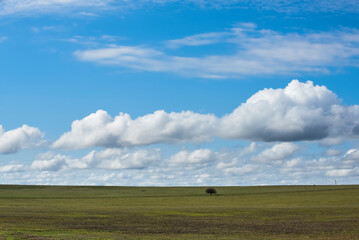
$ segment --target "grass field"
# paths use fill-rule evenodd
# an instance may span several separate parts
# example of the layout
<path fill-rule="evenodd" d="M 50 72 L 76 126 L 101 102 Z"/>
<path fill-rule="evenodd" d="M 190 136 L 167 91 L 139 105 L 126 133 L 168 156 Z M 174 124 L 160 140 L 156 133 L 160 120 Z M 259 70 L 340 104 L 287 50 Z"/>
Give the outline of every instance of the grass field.
<path fill-rule="evenodd" d="M 0 185 L 0 239 L 217 239 L 341 239 L 359 239 L 359 186 L 279 186 L 257 187 L 216 187 L 218 196 L 205 195 L 205 187 L 154 188 L 150 187 L 82 187 L 60 186 L 16 186 Z"/>

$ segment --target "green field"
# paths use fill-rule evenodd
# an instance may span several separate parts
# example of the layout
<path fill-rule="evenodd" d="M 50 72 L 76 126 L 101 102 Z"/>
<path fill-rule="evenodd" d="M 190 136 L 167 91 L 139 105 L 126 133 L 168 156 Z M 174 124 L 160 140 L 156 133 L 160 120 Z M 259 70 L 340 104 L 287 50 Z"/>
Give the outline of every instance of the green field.
<path fill-rule="evenodd" d="M 216 187 L 218 195 L 210 196 L 205 194 L 205 187 L 105 187 L 38 186 L 16 186 L 0 185 L 0 239 L 217 239 L 346 239 L 359 239 L 359 185 L 341 186 L 279 186 L 257 187 Z"/>

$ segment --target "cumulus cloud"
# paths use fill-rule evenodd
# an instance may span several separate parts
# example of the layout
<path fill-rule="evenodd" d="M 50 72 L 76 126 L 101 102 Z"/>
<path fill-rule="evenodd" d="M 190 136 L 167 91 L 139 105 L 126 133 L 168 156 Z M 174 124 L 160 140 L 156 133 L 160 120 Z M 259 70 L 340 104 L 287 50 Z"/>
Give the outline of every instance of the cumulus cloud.
<path fill-rule="evenodd" d="M 325 151 L 324 154 L 326 156 L 332 157 L 333 156 L 337 156 L 341 154 L 341 151 L 336 149 L 329 149 Z"/>
<path fill-rule="evenodd" d="M 31 165 L 31 169 L 43 171 L 57 171 L 69 169 L 78 168 L 82 169 L 87 168 L 87 164 L 83 163 L 77 159 L 73 159 L 67 156 L 59 154 L 55 154 L 51 152 L 49 152 L 45 153 L 39 154 L 35 160 Z"/>
<path fill-rule="evenodd" d="M 358 170 L 356 169 L 335 169 L 327 171 L 326 175 L 332 177 L 343 177 L 351 175 L 354 173 L 358 174 Z"/>
<path fill-rule="evenodd" d="M 209 149 L 197 149 L 199 150 L 191 151 L 181 151 L 171 156 L 169 160 L 171 163 L 180 164 L 190 164 L 207 163 L 215 160 L 216 158 L 215 154 Z"/>
<path fill-rule="evenodd" d="M 25 169 L 24 165 L 20 164 L 8 164 L 10 165 L 1 166 L 0 168 L 0 172 L 3 173 L 20 172 L 26 171 L 25 170 Z"/>
<path fill-rule="evenodd" d="M 25 125 L 19 128 L 7 131 L 6 132 L 0 124 L 0 154 L 9 153 L 14 153 L 24 149 L 37 147 L 41 142 L 41 140 L 44 135 L 39 129 Z"/>
<path fill-rule="evenodd" d="M 219 43 L 230 44 L 233 48 L 233 53 L 228 55 L 181 56 L 168 53 L 164 50 L 159 50 L 146 46 L 121 46 L 113 45 L 96 49 L 74 51 L 74 56 L 81 61 L 92 62 L 100 64 L 117 66 L 145 71 L 168 72 L 194 77 L 215 78 L 235 78 L 252 75 L 289 74 L 304 72 L 328 73 L 333 68 L 358 65 L 359 47 L 359 33 L 358 29 L 352 29 L 334 32 L 326 32 L 302 34 L 294 33 L 281 33 L 266 29 L 257 29 L 254 23 L 242 23 L 227 31 L 221 32 L 214 32 L 198 34 L 182 38 L 165 41 L 164 45 L 170 48 L 179 48 L 185 46 L 193 47 Z"/>
<path fill-rule="evenodd" d="M 324 86 L 313 85 L 309 80 L 304 84 L 294 79 L 285 89 L 265 89 L 256 93 L 231 113 L 223 117 L 221 121 L 221 133 L 224 138 L 261 140 L 264 141 L 289 141 L 312 140 L 318 140 L 330 137 L 337 137 L 341 136 L 352 137 L 359 137 L 352 130 L 357 124 L 357 120 L 359 117 L 359 105 L 347 106 L 340 105 L 340 101 L 335 94 Z"/>
<path fill-rule="evenodd" d="M 248 164 L 240 167 L 233 167 L 225 168 L 224 167 L 223 172 L 238 175 L 248 174 L 254 172 L 257 168 L 258 170 L 258 166 L 252 164 Z"/>
<path fill-rule="evenodd" d="M 263 151 L 259 154 L 255 156 L 252 157 L 253 162 L 254 161 L 268 163 L 275 163 L 280 164 L 284 160 L 289 158 L 292 157 L 295 152 L 298 151 L 298 146 L 292 143 L 281 143 L 279 144 L 275 144 L 274 146 Z"/>
<path fill-rule="evenodd" d="M 285 166 L 289 168 L 292 168 L 296 166 L 302 162 L 302 159 L 300 158 L 296 158 L 289 160 L 285 162 Z"/>
<path fill-rule="evenodd" d="M 280 172 L 294 177 L 301 181 L 306 178 L 311 179 L 309 178 L 327 179 L 327 177 L 337 177 L 338 180 L 351 179 L 349 178 L 355 179 L 355 177 L 359 175 L 358 162 L 359 158 L 355 155 L 356 149 L 350 149 L 345 155 L 339 155 L 338 151 L 332 154 L 328 154 L 324 153 L 324 156 L 315 157 L 311 154 L 310 159 L 303 159 L 303 157 L 296 158 L 284 161 L 280 168 Z M 334 184 L 334 178 L 333 181 Z"/>
<path fill-rule="evenodd" d="M 106 147 L 136 146 L 163 143 L 201 142 L 210 140 L 216 137 L 221 137 L 225 139 L 238 139 L 262 141 L 268 142 L 277 141 L 291 142 L 296 141 L 320 140 L 330 138 L 358 138 L 359 136 L 354 129 L 358 126 L 359 112 L 359 105 L 347 106 L 341 105 L 339 100 L 335 94 L 324 86 L 315 85 L 311 82 L 302 83 L 297 80 L 293 80 L 283 89 L 265 89 L 256 93 L 231 113 L 220 118 L 210 114 L 200 114 L 189 111 L 168 113 L 160 111 L 133 119 L 127 114 L 121 113 L 113 119 L 106 111 L 100 110 L 82 119 L 73 122 L 70 131 L 62 135 L 58 140 L 53 143 L 52 147 L 66 149 L 81 149 L 99 146 Z M 253 151 L 254 145 L 247 151 Z M 284 147 L 293 146 L 283 144 Z"/>
<path fill-rule="evenodd" d="M 348 183 L 354 183 L 359 175 L 357 149 L 351 149 L 343 156 L 317 156 L 310 150 L 310 154 L 301 154 L 299 158 L 295 156 L 298 148 L 292 142 L 284 145 L 276 144 L 266 149 L 267 144 L 257 144 L 255 152 L 247 152 L 248 148 L 253 149 L 253 144 L 237 149 L 224 149 L 217 151 L 204 148 L 193 150 L 181 150 L 168 157 L 161 156 L 159 149 L 147 149 L 130 148 L 108 149 L 92 151 L 82 157 L 77 158 L 60 154 L 46 153 L 38 155 L 30 168 L 20 164 L 13 163 L 0 167 L 0 182 L 23 184 L 72 184 L 135 185 L 204 185 L 251 185 L 274 184 L 327 184 L 335 179 L 341 184 Z M 252 157 L 266 158 L 267 162 L 253 161 Z"/>
<path fill-rule="evenodd" d="M 92 168 L 113 169 L 140 169 L 146 167 L 153 162 L 160 160 L 160 152 L 158 149 L 146 150 L 140 150 L 130 151 L 126 149 L 106 149 L 101 151 L 91 151 L 89 154 L 82 158 L 82 162 L 86 163 L 88 167 Z"/>
<path fill-rule="evenodd" d="M 156 111 L 155 113 L 146 115 L 133 120 L 128 114 L 121 113 L 113 119 L 106 111 L 100 110 L 80 120 L 72 122 L 72 130 L 59 138 L 53 145 L 54 148 L 76 149 L 93 147 L 98 146 L 108 147 L 127 146 L 144 145 L 160 143 L 178 143 L 190 141 L 191 142 L 200 142 L 209 140 L 212 136 L 215 129 L 218 120 L 215 116 L 195 113 L 188 111 L 177 113 L 167 113 L 163 111 Z"/>
<path fill-rule="evenodd" d="M 119 169 L 141 169 L 146 167 L 153 162 L 160 159 L 160 152 L 158 149 L 146 150 L 141 149 L 137 150 L 119 149 L 110 149 L 112 148 L 99 151 L 93 150 L 85 156 L 81 158 L 72 158 L 72 157 L 60 154 L 56 154 L 49 152 L 38 155 L 31 165 L 31 169 L 42 171 L 59 171 L 75 169 L 108 169 L 112 170 Z"/>

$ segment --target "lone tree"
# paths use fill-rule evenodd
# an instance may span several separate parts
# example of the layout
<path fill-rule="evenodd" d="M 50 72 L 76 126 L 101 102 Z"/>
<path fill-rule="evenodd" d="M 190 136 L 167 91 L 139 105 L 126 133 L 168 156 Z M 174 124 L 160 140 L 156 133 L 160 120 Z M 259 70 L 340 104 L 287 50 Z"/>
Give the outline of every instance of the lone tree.
<path fill-rule="evenodd" d="M 207 188 L 206 191 L 206 193 L 210 194 L 212 197 L 212 194 L 216 194 L 218 192 L 213 188 Z"/>

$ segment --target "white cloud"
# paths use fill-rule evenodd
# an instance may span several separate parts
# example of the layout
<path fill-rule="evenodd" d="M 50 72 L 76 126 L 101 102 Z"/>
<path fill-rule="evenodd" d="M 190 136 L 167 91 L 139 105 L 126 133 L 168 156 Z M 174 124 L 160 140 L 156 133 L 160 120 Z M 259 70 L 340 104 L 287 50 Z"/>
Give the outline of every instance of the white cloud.
<path fill-rule="evenodd" d="M 239 154 L 241 156 L 246 155 L 252 153 L 256 151 L 256 146 L 258 145 L 254 142 L 251 142 L 250 145 L 242 149 L 241 150 Z"/>
<path fill-rule="evenodd" d="M 132 9 L 141 8 L 145 6 L 156 6 L 178 1 L 179 0 L 139 0 L 135 1 L 119 0 L 2 0 L 0 3 L 0 15 L 13 15 L 15 14 L 28 15 L 32 16 L 38 14 L 53 14 L 51 13 L 62 14 L 72 12 L 76 10 L 79 11 L 77 14 L 88 16 L 97 16 L 94 12 L 114 10 Z M 197 5 L 209 7 L 219 7 L 223 5 L 231 5 L 218 2 L 216 3 L 203 4 L 203 1 L 197 1 L 187 0 L 183 2 L 193 3 Z"/>
<path fill-rule="evenodd" d="M 34 148 L 38 146 L 41 142 L 41 140 L 44 135 L 38 128 L 30 127 L 26 125 L 23 125 L 22 127 L 5 132 L 2 126 L 0 124 L 0 154 L 9 153 L 14 153 L 19 151 L 23 149 Z"/>
<path fill-rule="evenodd" d="M 25 169 L 24 165 L 20 164 L 10 164 L 8 165 L 7 165 L 0 167 L 0 172 L 2 173 L 17 172 L 21 172 L 25 171 Z"/>
<path fill-rule="evenodd" d="M 39 154 L 36 159 L 31 165 L 31 168 L 35 170 L 46 171 L 59 171 L 74 168 L 85 168 L 88 167 L 84 164 L 79 163 L 79 160 L 75 159 L 71 159 L 70 157 L 64 155 L 51 153 L 52 152 L 48 152 L 48 153 Z"/>
<path fill-rule="evenodd" d="M 92 173 L 88 179 L 88 181 L 93 182 L 93 185 L 100 183 L 104 185 L 109 185 L 106 183 L 112 182 L 117 177 L 115 173 L 106 173 L 102 175 L 97 175 Z"/>
<path fill-rule="evenodd" d="M 155 185 L 159 186 L 182 185 L 229 185 L 296 184 L 328 184 L 337 179 L 340 184 L 347 184 L 354 183 L 359 175 L 358 160 L 356 153 L 357 149 L 350 149 L 345 156 L 316 156 L 310 148 L 308 152 L 301 152 L 300 157 L 292 157 L 291 153 L 295 151 L 291 143 L 287 147 L 277 144 L 270 148 L 262 149 L 268 144 L 257 144 L 257 151 L 246 154 L 241 154 L 251 145 L 238 149 L 223 149 L 219 151 L 202 148 L 190 151 L 181 150 L 168 157 L 161 156 L 159 149 L 141 149 L 135 148 L 121 149 L 108 149 L 92 151 L 84 156 L 77 158 L 60 154 L 46 153 L 38 155 L 30 168 L 21 164 L 11 163 L 0 167 L 0 183 L 33 184 L 40 184 L 123 185 Z M 252 161 L 252 156 L 256 157 L 260 156 L 267 157 L 267 160 L 279 164 L 263 164 L 263 162 Z"/>
<path fill-rule="evenodd" d="M 292 168 L 296 166 L 302 162 L 302 159 L 300 158 L 296 158 L 286 161 L 286 163 L 285 163 L 288 168 Z"/>
<path fill-rule="evenodd" d="M 62 14 L 67 11 L 75 9 L 79 9 L 88 8 L 92 9 L 101 8 L 108 8 L 110 3 L 114 1 L 110 0 L 3 0 L 0 4 L 0 15 L 24 14 L 33 15 L 37 13 L 60 13 Z"/>
<path fill-rule="evenodd" d="M 351 149 L 344 155 L 343 159 L 343 163 L 347 164 L 347 165 L 351 166 L 355 165 L 359 163 L 359 150 L 357 149 Z"/>
<path fill-rule="evenodd" d="M 153 49 L 142 47 L 120 46 L 114 46 L 114 47 L 91 50 L 83 51 L 78 51 L 74 52 L 74 56 L 83 61 L 96 62 L 100 64 L 113 65 L 118 65 L 132 68 L 140 70 L 157 71 L 168 71 L 172 66 L 170 65 L 166 66 L 164 62 L 168 58 L 161 52 Z"/>
<path fill-rule="evenodd" d="M 49 26 L 43 26 L 31 27 L 31 29 L 34 33 L 51 32 L 61 32 L 65 30 L 64 26 L 60 25 L 56 25 L 52 26 L 48 25 Z"/>
<path fill-rule="evenodd" d="M 99 15 L 96 14 L 91 12 L 87 12 L 84 11 L 80 12 L 77 14 L 90 17 L 95 17 Z"/>
<path fill-rule="evenodd" d="M 255 156 L 252 157 L 253 162 L 254 161 L 268 163 L 274 163 L 279 164 L 283 162 L 283 160 L 287 159 L 293 156 L 294 153 L 299 150 L 298 146 L 292 143 L 278 143 L 280 144 L 275 144 L 274 146 L 263 151 L 259 154 Z"/>
<path fill-rule="evenodd" d="M 226 150 L 214 153 L 216 157 L 216 161 L 219 163 L 216 166 L 217 169 L 222 169 L 220 170 L 226 171 L 226 169 L 232 169 L 237 168 L 238 165 L 243 165 L 243 162 L 249 158 L 256 150 L 257 152 L 257 144 L 253 142 L 252 141 L 249 145 L 238 150 L 231 150 L 233 151 Z"/>
<path fill-rule="evenodd" d="M 318 140 L 330 137 L 359 137 L 352 131 L 357 125 L 357 120 L 359 117 L 359 105 L 347 106 L 340 105 L 340 101 L 335 94 L 324 86 L 314 86 L 312 82 L 302 83 L 294 79 L 285 89 L 265 89 L 255 94 L 231 113 L 225 116 L 221 120 L 221 136 L 225 138 L 240 139 L 246 139 L 266 141 L 289 141 L 312 140 Z"/>
<path fill-rule="evenodd" d="M 130 151 L 126 149 L 107 149 L 100 151 L 92 151 L 84 157 L 82 158 L 82 162 L 85 162 L 90 168 L 113 169 L 139 169 L 143 168 L 148 167 L 148 165 L 156 161 L 160 161 L 160 153 L 158 149 L 146 150 L 140 150 Z"/>
<path fill-rule="evenodd" d="M 359 160 L 359 150 L 357 149 L 351 149 L 349 150 L 348 150 L 346 154 L 344 156 L 345 159 L 348 159 Z"/>
<path fill-rule="evenodd" d="M 144 145 L 164 143 L 205 142 L 214 138 L 256 140 L 269 142 L 274 141 L 282 141 L 286 142 L 308 140 L 317 140 L 340 137 L 345 138 L 358 138 L 359 134 L 354 131 L 358 125 L 359 105 L 349 106 L 340 105 L 340 101 L 335 94 L 323 86 L 316 86 L 311 82 L 302 83 L 297 80 L 292 80 L 285 89 L 265 89 L 255 94 L 231 113 L 221 118 L 208 114 L 200 114 L 189 111 L 168 113 L 160 111 L 133 119 L 127 114 L 121 113 L 113 119 L 106 111 L 100 110 L 82 119 L 73 122 L 70 131 L 62 135 L 52 146 L 53 148 L 72 149 L 81 149 L 99 146 L 106 147 L 114 147 Z"/>
<path fill-rule="evenodd" d="M 311 153 L 311 159 L 296 158 L 286 161 L 280 170 L 280 172 L 289 176 L 295 176 L 299 181 L 303 181 L 305 179 L 313 179 L 317 178 L 317 182 L 321 179 L 329 179 L 326 177 L 337 177 L 342 180 L 349 179 L 354 179 L 355 182 L 355 177 L 359 175 L 358 160 L 355 155 L 350 157 L 350 154 L 355 153 L 356 149 L 351 149 L 343 156 L 338 156 L 337 153 L 332 156 L 323 156 L 316 159 L 312 159 L 313 155 Z"/>
<path fill-rule="evenodd" d="M 355 1 L 344 1 L 328 0 L 324 1 L 320 0 L 295 2 L 288 0 L 274 0 L 270 1 L 254 0 L 225 0 L 227 1 L 219 0 L 138 0 L 134 1 L 120 0 L 2 0 L 0 3 L 0 15 L 23 14 L 33 15 L 41 13 L 53 13 L 62 14 L 65 12 L 73 10 L 80 10 L 80 13 L 86 13 L 90 10 L 97 11 L 101 10 L 128 9 L 133 9 L 145 7 L 153 7 L 178 2 L 183 5 L 193 4 L 202 8 L 214 8 L 218 9 L 227 8 L 248 8 L 260 10 L 273 10 L 279 12 L 293 13 L 304 12 L 359 12 L 359 4 Z"/>
<path fill-rule="evenodd" d="M 250 2 L 252 7 L 261 9 L 272 10 L 279 12 L 285 12 L 289 13 L 293 12 L 295 13 L 310 12 L 359 12 L 359 5 L 357 1 L 353 0 L 344 1 L 330 0 L 304 0 L 300 1 L 284 0 L 275 0 L 269 1 L 255 0 L 248 1 L 250 0 L 236 0 L 235 3 L 246 3 Z"/>
<path fill-rule="evenodd" d="M 197 149 L 199 150 L 191 151 L 181 151 L 171 156 L 169 160 L 171 163 L 180 164 L 192 164 L 207 163 L 216 160 L 216 157 L 214 153 L 209 149 Z"/>
<path fill-rule="evenodd" d="M 356 171 L 353 169 L 335 169 L 327 171 L 326 175 L 332 177 L 343 177 L 348 176 L 354 173 Z"/>
<path fill-rule="evenodd" d="M 99 151 L 93 150 L 85 156 L 81 158 L 74 158 L 64 155 L 49 152 L 38 155 L 31 165 L 31 169 L 42 171 L 59 171 L 75 169 L 106 169 L 110 170 L 123 169 L 140 169 L 148 167 L 149 163 L 150 164 L 161 159 L 159 149 L 145 150 L 141 149 L 137 150 L 119 149 L 110 149 L 112 148 Z"/>
<path fill-rule="evenodd" d="M 252 164 L 248 164 L 240 167 L 233 167 L 225 168 L 223 171 L 223 172 L 238 175 L 248 174 L 253 172 L 259 167 Z"/>
<path fill-rule="evenodd" d="M 110 147 L 121 146 L 125 146 L 144 145 L 162 143 L 200 142 L 209 140 L 218 125 L 216 116 L 210 115 L 198 114 L 190 111 L 175 113 L 167 113 L 163 111 L 156 111 L 155 113 L 146 115 L 133 120 L 128 114 L 121 113 L 113 119 L 104 110 L 100 110 L 84 118 L 73 122 L 71 131 L 61 136 L 53 145 L 54 148 L 77 149 L 98 146 Z"/>
<path fill-rule="evenodd" d="M 177 39 L 166 41 L 166 45 L 170 48 L 178 48 L 184 46 L 199 46 L 212 44 L 217 43 L 224 40 L 222 39 L 228 35 L 229 35 L 229 33 L 223 32 L 214 32 L 212 33 L 208 33 L 198 34 L 186 37 L 181 39 Z"/>
<path fill-rule="evenodd" d="M 187 46 L 193 47 L 218 43 L 232 44 L 233 54 L 193 56 L 179 56 L 144 46 L 115 46 L 86 50 L 79 50 L 74 52 L 74 56 L 81 61 L 93 62 L 100 64 L 118 66 L 144 71 L 167 72 L 182 74 L 193 77 L 216 78 L 235 78 L 253 75 L 268 75 L 289 74 L 307 72 L 328 73 L 333 68 L 352 66 L 358 66 L 359 46 L 359 31 L 355 29 L 335 32 L 325 32 L 305 34 L 289 33 L 285 34 L 266 29 L 258 30 L 252 23 L 244 23 L 228 31 L 220 32 L 204 33 L 173 40 L 166 41 L 165 45 L 171 48 L 176 48 Z"/>
<path fill-rule="evenodd" d="M 342 1 L 332 0 L 304 0 L 300 1 L 286 0 L 273 0 L 269 1 L 257 0 L 225 0 L 227 1 L 219 0 L 187 0 L 187 2 L 193 3 L 202 7 L 215 8 L 219 9 L 224 8 L 246 8 L 262 10 L 268 10 L 280 12 L 290 13 L 294 13 L 296 14 L 306 12 L 359 12 L 359 5 L 357 1 L 353 0 Z M 160 2 L 167 2 L 176 1 L 176 0 L 164 0 Z"/>
<path fill-rule="evenodd" d="M 341 151 L 336 149 L 329 149 L 325 151 L 324 154 L 325 156 L 329 156 L 329 157 L 333 156 L 337 156 L 341 154 Z"/>
<path fill-rule="evenodd" d="M 328 146 L 332 146 L 342 144 L 345 139 L 341 136 L 336 136 L 338 137 L 330 137 L 323 139 L 320 141 L 320 145 L 328 147 Z"/>

